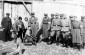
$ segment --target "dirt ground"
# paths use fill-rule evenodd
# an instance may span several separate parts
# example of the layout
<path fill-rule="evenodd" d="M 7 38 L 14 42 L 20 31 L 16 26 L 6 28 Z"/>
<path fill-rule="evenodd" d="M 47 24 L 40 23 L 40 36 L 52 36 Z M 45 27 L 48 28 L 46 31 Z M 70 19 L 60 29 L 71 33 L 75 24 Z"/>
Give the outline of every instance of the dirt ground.
<path fill-rule="evenodd" d="M 23 55 L 84 55 L 85 52 L 85 50 L 82 50 L 82 52 L 76 49 L 73 49 L 73 48 L 66 48 L 66 47 L 57 46 L 56 44 L 48 45 L 44 42 L 38 43 L 36 46 L 35 45 L 32 45 L 32 46 L 25 46 L 25 45 L 22 45 L 22 48 L 26 50 L 24 52 Z M 15 43 L 12 42 L 7 42 L 7 43 L 5 43 L 5 45 L 10 45 L 10 47 L 5 49 L 5 50 L 10 50 L 10 51 L 13 51 L 13 50 L 11 50 L 11 48 L 16 48 L 16 46 Z M 2 49 L 2 46 L 0 46 L 1 48 L 0 49 Z M 0 50 L 0 52 L 3 50 Z M 2 44 L 2 43 L 1 43 Z M 82 53 L 83 52 L 83 53 Z"/>

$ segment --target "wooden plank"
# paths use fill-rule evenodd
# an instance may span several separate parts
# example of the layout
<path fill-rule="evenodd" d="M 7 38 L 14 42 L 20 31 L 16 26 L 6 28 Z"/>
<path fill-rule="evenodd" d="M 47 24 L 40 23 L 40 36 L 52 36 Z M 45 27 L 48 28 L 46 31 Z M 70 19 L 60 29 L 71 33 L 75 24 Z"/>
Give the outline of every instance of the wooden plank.
<path fill-rule="evenodd" d="M 30 15 L 31 17 L 31 14 L 27 8 L 25 4 L 24 0 L 21 0 L 25 8 Z"/>

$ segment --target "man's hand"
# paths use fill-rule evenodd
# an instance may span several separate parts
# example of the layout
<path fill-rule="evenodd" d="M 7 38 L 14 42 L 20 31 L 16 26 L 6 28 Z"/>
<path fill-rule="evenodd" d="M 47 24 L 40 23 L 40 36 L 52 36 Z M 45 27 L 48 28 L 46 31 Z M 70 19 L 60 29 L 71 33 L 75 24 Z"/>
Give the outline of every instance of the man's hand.
<path fill-rule="evenodd" d="M 10 31 L 11 32 L 13 32 L 12 28 Z"/>

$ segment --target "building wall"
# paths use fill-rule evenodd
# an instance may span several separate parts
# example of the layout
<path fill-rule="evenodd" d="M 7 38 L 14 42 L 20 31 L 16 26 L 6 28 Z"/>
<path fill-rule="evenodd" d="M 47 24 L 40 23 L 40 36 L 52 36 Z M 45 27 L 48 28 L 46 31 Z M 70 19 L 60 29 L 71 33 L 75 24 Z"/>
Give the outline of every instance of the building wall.
<path fill-rule="evenodd" d="M 2 4 L 0 2 L 0 27 L 1 27 L 2 15 Z"/>
<path fill-rule="evenodd" d="M 28 13 L 23 5 L 24 4 L 20 4 L 16 5 L 16 4 L 5 3 L 4 6 L 4 16 L 6 16 L 6 13 L 10 13 L 10 17 L 11 17 L 13 24 L 14 22 L 14 20 L 13 19 L 18 17 L 16 16 L 21 16 L 23 21 L 24 21 L 25 16 L 26 17 L 30 18 L 30 17 L 29 13 Z M 31 9 L 31 4 L 27 4 L 26 6 L 29 11 L 31 12 L 31 11 L 32 7 Z"/>
<path fill-rule="evenodd" d="M 34 2 L 32 7 L 33 9 L 32 8 L 33 12 L 37 13 L 35 14 L 38 19 L 39 23 L 41 24 L 42 19 L 44 15 L 44 13 L 48 13 L 49 18 L 51 13 L 52 14 L 53 12 L 53 14 L 58 13 L 63 14 L 61 13 L 65 13 L 67 16 L 68 17 L 69 15 L 73 15 L 78 17 L 78 20 L 80 20 L 81 15 L 85 15 L 84 13 L 85 13 L 85 12 L 82 12 L 85 10 L 85 7 L 83 7 L 79 5 L 68 4 L 64 3 L 56 2 Z"/>

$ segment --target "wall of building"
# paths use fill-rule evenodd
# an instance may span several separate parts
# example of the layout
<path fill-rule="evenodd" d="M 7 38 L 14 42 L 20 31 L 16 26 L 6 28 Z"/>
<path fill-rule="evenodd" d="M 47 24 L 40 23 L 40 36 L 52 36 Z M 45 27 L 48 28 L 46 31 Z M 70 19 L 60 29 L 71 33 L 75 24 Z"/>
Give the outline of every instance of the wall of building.
<path fill-rule="evenodd" d="M 80 20 L 81 15 L 85 15 L 85 12 L 83 12 L 85 9 L 85 7 L 79 6 L 81 5 L 70 4 L 58 2 L 34 2 L 32 7 L 33 9 L 32 8 L 33 12 L 37 13 L 35 14 L 38 19 L 40 24 L 41 24 L 42 19 L 44 15 L 44 13 L 48 13 L 49 18 L 51 13 L 52 14 L 53 12 L 53 14 L 58 13 L 63 14 L 61 13 L 65 13 L 67 16 L 68 18 L 69 15 L 73 15 L 78 17 L 78 20 Z"/>
<path fill-rule="evenodd" d="M 2 15 L 2 3 L 0 3 L 0 27 L 1 27 Z"/>

